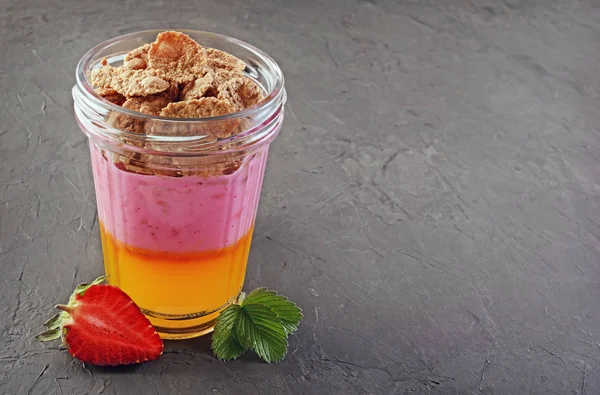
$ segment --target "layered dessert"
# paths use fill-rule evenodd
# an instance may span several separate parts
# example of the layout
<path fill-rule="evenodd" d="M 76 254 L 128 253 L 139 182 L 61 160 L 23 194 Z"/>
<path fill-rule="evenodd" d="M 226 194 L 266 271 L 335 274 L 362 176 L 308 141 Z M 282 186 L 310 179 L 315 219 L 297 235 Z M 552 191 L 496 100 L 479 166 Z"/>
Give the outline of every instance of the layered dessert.
<path fill-rule="evenodd" d="M 267 154 L 267 148 L 233 153 L 225 149 L 222 155 L 201 156 L 179 155 L 180 146 L 174 145 L 171 152 L 157 153 L 153 142 L 123 137 L 123 148 L 114 148 L 92 141 L 90 145 L 106 273 L 110 283 L 123 289 L 142 309 L 165 338 L 183 338 L 198 335 L 210 330 L 219 311 L 233 301 L 242 288 Z M 245 63 L 230 54 L 200 45 L 183 33 L 168 31 L 159 34 L 156 41 L 130 51 L 119 66 L 105 61 L 90 73 L 89 79 L 97 94 L 114 104 L 131 111 L 117 111 L 111 115 L 110 124 L 135 136 L 202 136 L 204 141 L 224 141 L 244 131 L 243 121 L 225 119 L 221 117 L 257 105 L 265 97 L 262 88 L 244 73 Z M 189 123 L 174 123 L 173 128 L 158 127 L 139 113 L 157 117 L 190 119 Z M 193 119 L 209 119 L 221 116 L 212 124 L 195 125 Z"/>

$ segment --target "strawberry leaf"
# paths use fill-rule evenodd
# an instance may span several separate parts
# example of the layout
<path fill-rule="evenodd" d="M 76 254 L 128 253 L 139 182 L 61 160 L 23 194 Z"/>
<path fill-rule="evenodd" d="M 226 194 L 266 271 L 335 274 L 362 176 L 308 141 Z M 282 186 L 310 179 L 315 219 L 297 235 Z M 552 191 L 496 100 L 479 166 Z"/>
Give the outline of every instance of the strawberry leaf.
<path fill-rule="evenodd" d="M 50 329 L 36 336 L 36 340 L 41 341 L 49 341 L 54 340 L 60 338 L 62 333 L 62 329 L 60 328 L 53 328 L 55 329 Z"/>
<path fill-rule="evenodd" d="M 100 284 L 105 282 L 108 276 L 104 275 L 97 277 L 96 279 L 92 281 L 90 285 L 95 285 Z"/>
<path fill-rule="evenodd" d="M 46 327 L 50 330 L 55 329 L 60 327 L 67 318 L 68 320 L 68 314 L 65 312 L 60 312 L 55 315 L 44 323 L 45 328 Z"/>
<path fill-rule="evenodd" d="M 221 360 L 235 359 L 248 349 L 252 349 L 255 353 L 268 363 L 278 362 L 283 359 L 287 351 L 287 336 L 295 331 L 303 316 L 299 307 L 294 303 L 274 291 L 259 287 L 247 295 L 242 292 L 232 305 L 228 307 L 219 315 L 212 338 L 212 349 L 215 356 Z"/>
<path fill-rule="evenodd" d="M 212 337 L 212 343 L 211 347 L 214 354 L 219 360 L 230 360 L 235 359 L 241 355 L 245 350 L 237 341 L 233 333 L 241 306 L 234 304 L 226 308 L 218 317 Z"/>
<path fill-rule="evenodd" d="M 243 301 L 242 306 L 246 306 L 252 304 L 261 304 L 270 308 L 277 315 L 281 322 L 287 335 L 294 333 L 297 329 L 299 323 L 303 317 L 301 310 L 294 302 L 289 301 L 286 297 L 277 294 L 277 292 L 266 288 L 258 288 L 248 294 Z"/>
<path fill-rule="evenodd" d="M 94 285 L 100 284 L 104 282 L 106 280 L 107 276 L 100 276 L 94 280 L 90 283 L 84 283 L 77 285 L 74 291 L 70 296 L 68 304 L 71 305 L 75 303 L 76 296 L 78 295 L 83 296 L 83 295 L 87 289 Z"/>
<path fill-rule="evenodd" d="M 267 306 L 260 304 L 249 304 L 241 306 L 238 313 L 238 317 L 235 326 L 235 337 L 241 345 L 247 348 L 252 348 L 261 358 L 270 363 L 282 361 L 287 351 L 287 335 L 281 322 L 274 311 Z"/>
<path fill-rule="evenodd" d="M 70 318 L 69 314 L 65 311 L 60 311 L 44 323 L 44 325 L 48 330 L 35 337 L 38 341 L 48 341 L 58 339 L 61 335 L 61 329 L 63 326 Z M 85 283 L 78 285 L 70 296 L 68 305 L 74 306 L 77 295 L 83 295 L 87 289 L 94 285 L 100 284 L 106 280 L 106 276 L 100 276 L 89 284 Z"/>
<path fill-rule="evenodd" d="M 218 338 L 213 341 L 212 349 L 214 354 L 219 360 L 226 361 L 236 359 L 240 356 L 245 352 L 245 348 L 241 346 L 233 336 L 228 337 Z"/>

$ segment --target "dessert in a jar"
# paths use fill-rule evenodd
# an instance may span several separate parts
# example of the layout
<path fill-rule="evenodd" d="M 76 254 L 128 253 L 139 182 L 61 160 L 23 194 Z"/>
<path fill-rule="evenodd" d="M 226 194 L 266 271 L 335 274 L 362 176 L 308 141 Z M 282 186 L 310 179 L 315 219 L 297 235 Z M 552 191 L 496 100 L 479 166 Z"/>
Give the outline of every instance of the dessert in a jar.
<path fill-rule="evenodd" d="M 105 268 L 109 283 L 120 287 L 133 298 L 164 338 L 189 338 L 211 331 L 219 312 L 233 302 L 242 289 L 269 145 L 281 127 L 285 94 L 280 70 L 268 56 L 252 46 L 230 38 L 209 33 L 167 31 L 159 33 L 154 41 L 138 45 L 155 32 L 134 33 L 102 44 L 85 55 L 78 67 L 78 83 L 74 90 L 76 115 L 81 128 L 89 137 Z"/>

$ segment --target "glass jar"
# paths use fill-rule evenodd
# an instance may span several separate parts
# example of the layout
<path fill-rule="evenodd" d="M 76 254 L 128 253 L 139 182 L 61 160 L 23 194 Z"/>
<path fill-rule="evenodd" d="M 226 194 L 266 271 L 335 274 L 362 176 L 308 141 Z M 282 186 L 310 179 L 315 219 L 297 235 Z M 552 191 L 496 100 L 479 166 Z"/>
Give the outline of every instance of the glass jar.
<path fill-rule="evenodd" d="M 233 302 L 242 288 L 269 146 L 281 128 L 286 98 L 283 76 L 277 64 L 264 52 L 242 41 L 213 33 L 182 30 L 199 44 L 230 53 L 246 63 L 245 74 L 263 89 L 265 98 L 254 106 L 232 114 L 202 119 L 167 118 L 134 112 L 105 100 L 94 91 L 89 79 L 90 71 L 101 66 L 103 58 L 112 66 L 119 66 L 127 52 L 154 40 L 159 31 L 145 31 L 124 35 L 101 43 L 84 55 L 77 67 L 77 82 L 73 89 L 75 113 L 78 124 L 89 140 L 105 268 L 109 283 L 119 287 L 133 298 L 164 339 L 182 339 L 198 336 L 212 331 L 219 312 Z"/>

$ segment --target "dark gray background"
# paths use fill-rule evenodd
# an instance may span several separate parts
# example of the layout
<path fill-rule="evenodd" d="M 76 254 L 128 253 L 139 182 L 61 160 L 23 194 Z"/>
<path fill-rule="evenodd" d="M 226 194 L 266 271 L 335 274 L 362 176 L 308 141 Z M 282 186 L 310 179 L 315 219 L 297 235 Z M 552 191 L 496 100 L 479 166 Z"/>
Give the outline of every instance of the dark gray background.
<path fill-rule="evenodd" d="M 600 131 L 600 5 L 597 1 L 495 0 L 361 1 L 136 1 L 0 1 L 0 174 L 2 179 L 0 222 L 0 394 L 598 394 L 600 390 Z M 208 339 L 167 343 L 165 355 L 157 362 L 123 369 L 87 368 L 54 345 L 40 345 L 32 339 L 56 302 L 65 301 L 74 286 L 103 272 L 94 193 L 86 141 L 73 119 L 71 93 L 76 63 L 87 49 L 104 40 L 133 30 L 176 27 L 215 31 L 247 40 L 271 54 L 284 70 L 289 96 L 283 132 L 272 146 L 245 287 L 268 286 L 279 290 L 303 306 L 305 318 L 283 364 L 267 365 L 250 356 L 225 364 L 211 357 Z"/>

